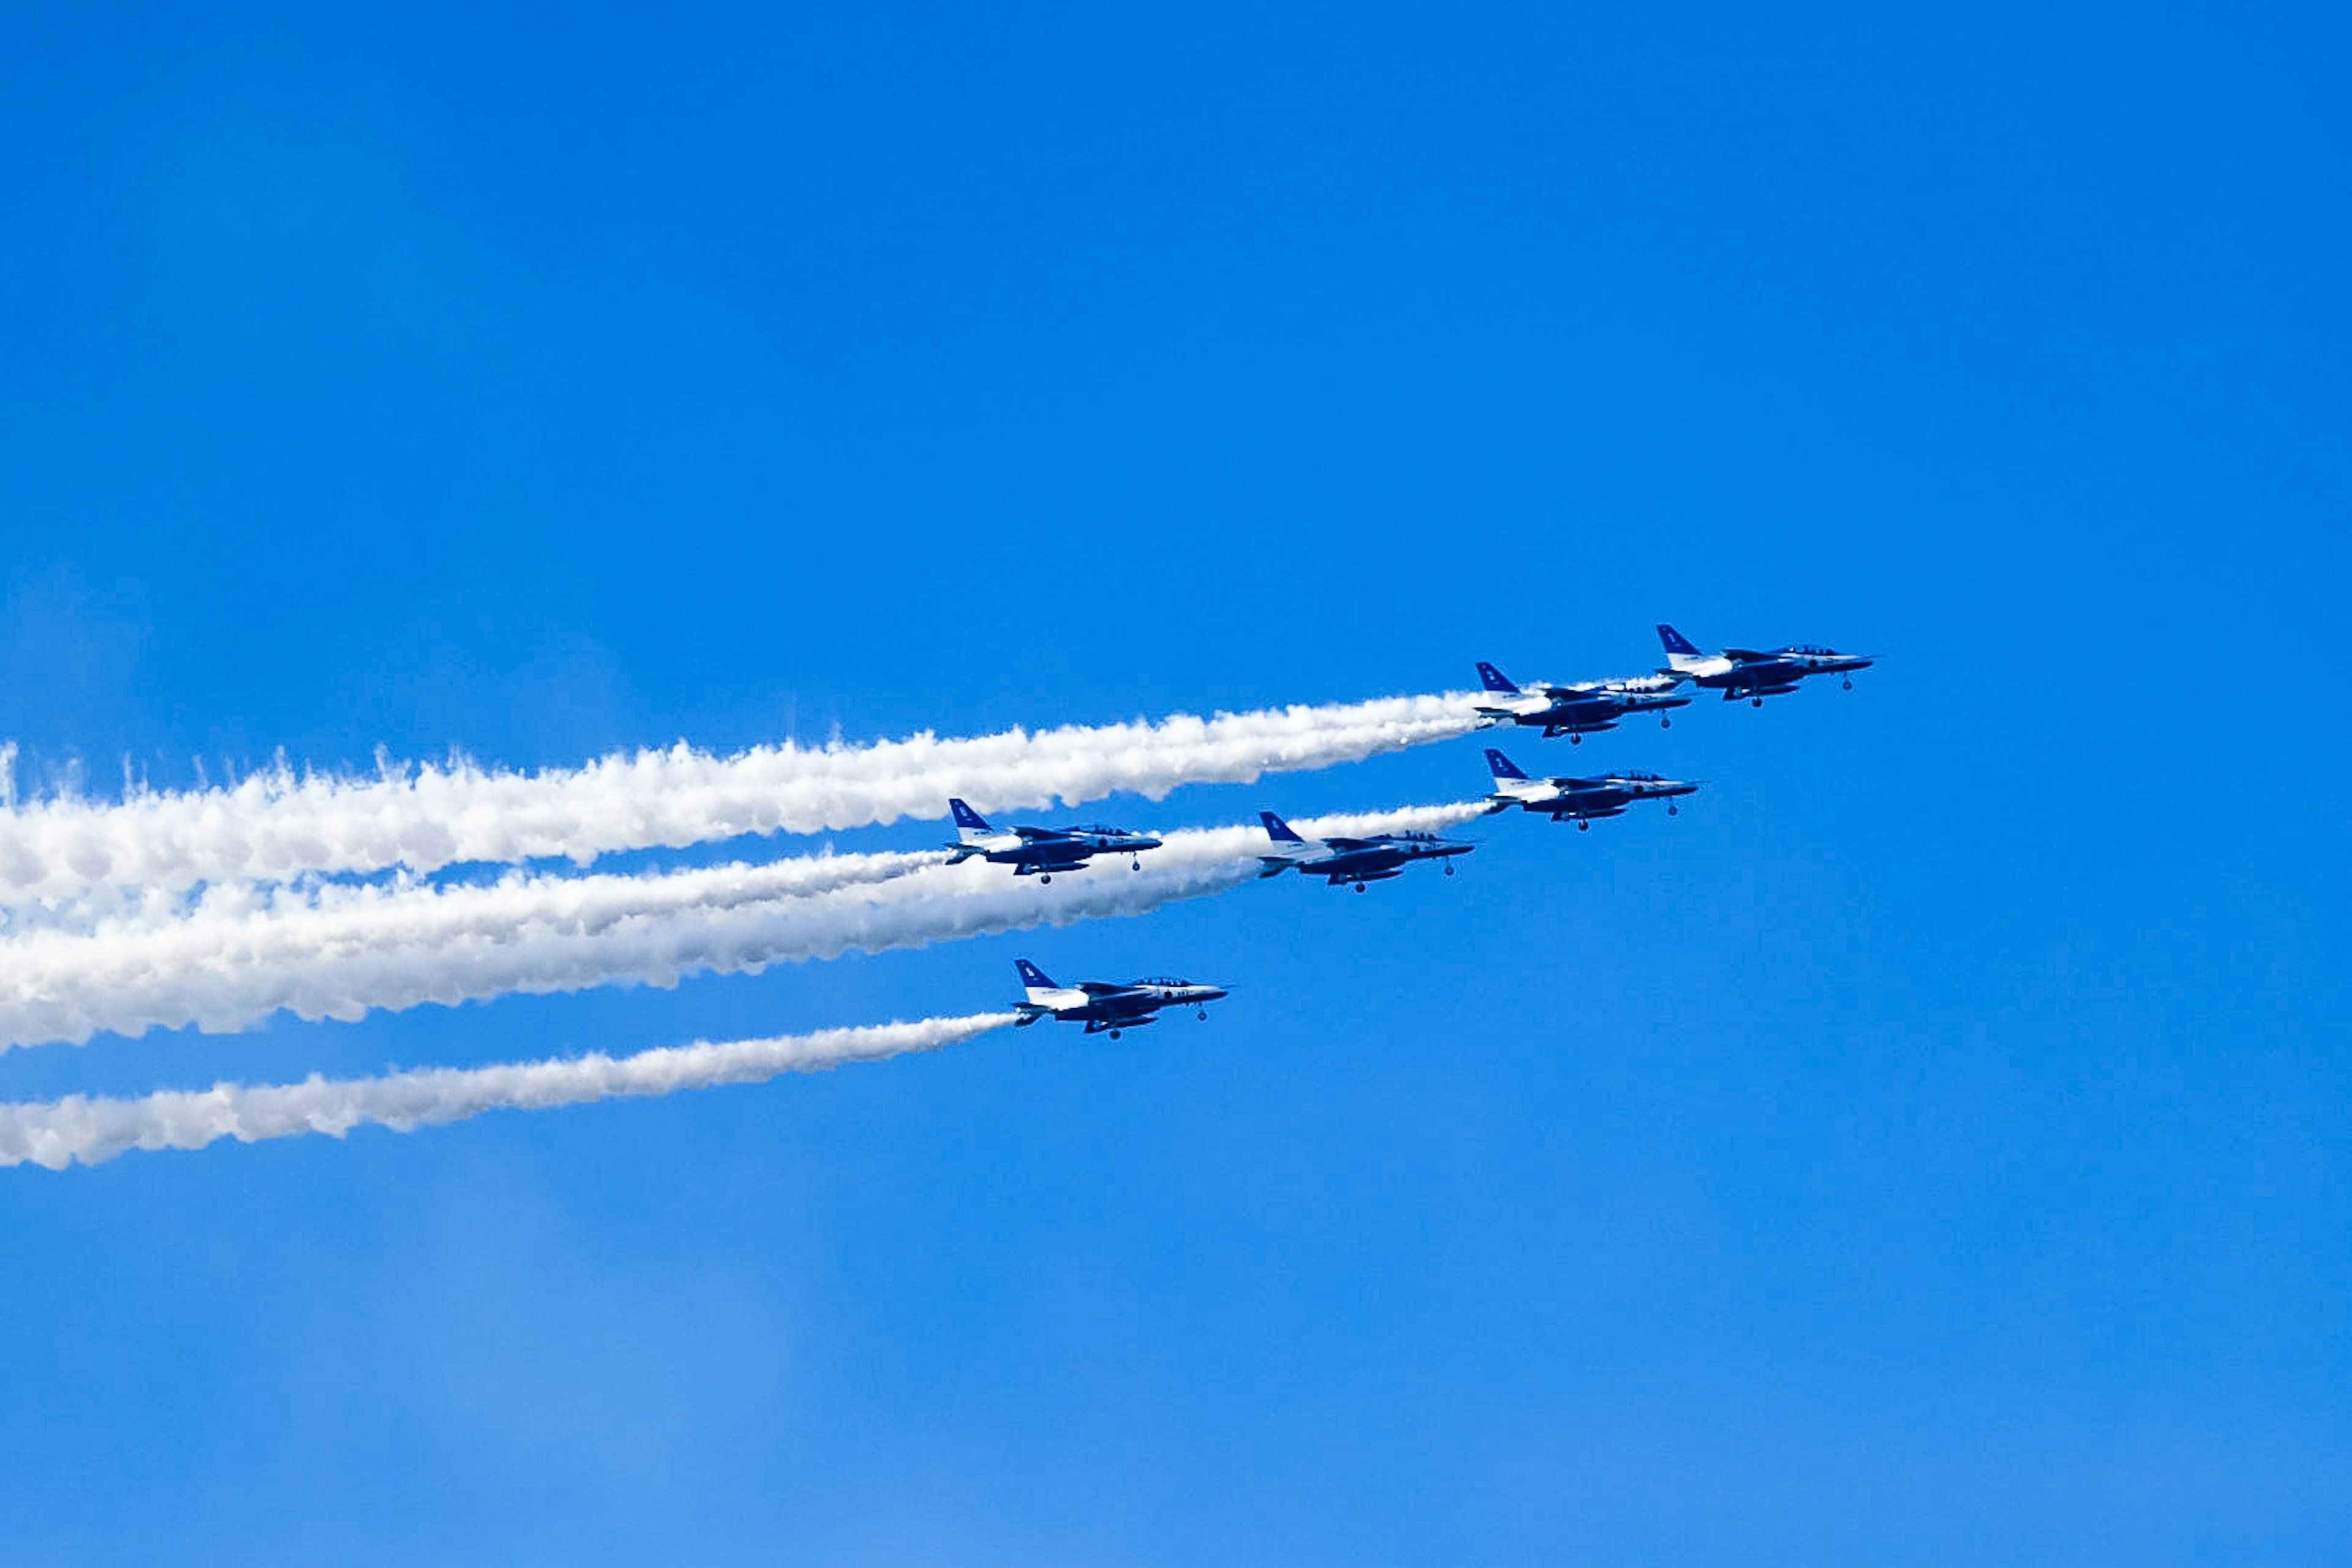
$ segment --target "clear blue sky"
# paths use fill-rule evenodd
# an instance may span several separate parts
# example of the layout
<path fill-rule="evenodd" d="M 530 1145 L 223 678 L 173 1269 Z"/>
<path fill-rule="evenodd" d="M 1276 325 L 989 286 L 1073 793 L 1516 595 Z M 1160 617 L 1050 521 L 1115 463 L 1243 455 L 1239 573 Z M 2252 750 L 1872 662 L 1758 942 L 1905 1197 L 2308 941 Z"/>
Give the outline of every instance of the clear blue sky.
<path fill-rule="evenodd" d="M 1019 952 L 1067 978 L 1179 971 L 1234 985 L 1220 1011 L 1111 1045 L 1039 1028 L 919 1058 L 666 1100 L 0 1174 L 0 1496 L 11 1563 L 2308 1563 L 2352 1555 L 2352 1363 L 2343 662 L 2352 418 L 2347 24 L 2323 6 L 1494 9 L 1199 8 L 1115 18 L 1049 9 L 64 6 L 0 23 L 1 720 L 25 783 L 184 785 L 268 760 L 365 767 L 373 749 L 537 767 L 633 744 L 951 731 L 1463 685 L 1475 658 L 1561 679 L 1647 668 L 1661 618 L 1708 643 L 1822 639 L 1887 656 L 1859 686 L 1518 752 L 1524 763 L 1652 766 L 1715 781 L 1688 810 L 1568 832 L 1497 819 L 1459 879 L 1413 876 L 1360 898 L 1274 884 L 1131 921 L 635 991 L 9 1054 L 0 1099 L 655 1045 L 1001 1005 Z M 1475 742 L 1105 814 L 1155 826 L 1454 796 L 1483 782 Z M 929 843 L 929 824 L 840 837 L 843 847 Z"/>

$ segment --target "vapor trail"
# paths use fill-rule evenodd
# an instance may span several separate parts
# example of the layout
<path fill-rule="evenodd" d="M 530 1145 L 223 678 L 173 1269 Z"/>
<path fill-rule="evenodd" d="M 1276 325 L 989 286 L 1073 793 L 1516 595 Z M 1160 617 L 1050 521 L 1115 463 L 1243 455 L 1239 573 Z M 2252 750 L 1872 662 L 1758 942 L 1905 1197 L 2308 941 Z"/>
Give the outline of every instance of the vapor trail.
<path fill-rule="evenodd" d="M 242 1028 L 282 1006 L 307 1017 L 358 1018 L 367 1010 L 497 994 L 499 975 L 528 978 L 549 948 L 660 930 L 665 922 L 745 909 L 767 910 L 874 886 L 944 862 L 938 852 L 802 856 L 758 865 L 737 863 L 677 871 L 570 877 L 510 873 L 495 883 L 446 887 L 408 884 L 263 889 L 236 884 L 209 889 L 188 910 L 166 900 L 79 932 L 45 928 L 0 942 L 0 1047 L 52 1040 L 81 1041 L 102 1028 L 130 1034 L 194 1023 L 211 1033 Z"/>
<path fill-rule="evenodd" d="M 331 1080 L 315 1074 L 301 1083 L 272 1086 L 216 1085 L 206 1091 L 162 1091 L 134 1100 L 71 1096 L 51 1102 L 0 1104 L 0 1166 L 31 1163 L 59 1170 L 75 1160 L 93 1165 L 131 1149 L 197 1149 L 227 1136 L 247 1142 L 314 1131 L 341 1137 L 355 1125 L 375 1122 L 402 1131 L 459 1121 L 495 1109 L 541 1110 L 624 1096 L 652 1096 L 724 1084 L 764 1081 L 787 1072 L 815 1070 L 954 1045 L 1016 1021 L 1014 1013 L 991 1013 L 752 1040 L 658 1048 L 616 1058 L 599 1053 L 569 1059 L 396 1072 L 370 1079 Z"/>
<path fill-rule="evenodd" d="M 488 887 L 329 889 L 206 900 L 184 919 L 106 925 L 88 935 L 43 931 L 0 945 L 0 1047 L 190 1026 L 215 1034 L 245 1028 L 282 1009 L 304 1018 L 357 1019 L 368 1011 L 625 983 L 667 986 L 694 973 L 758 972 L 770 963 L 907 947 L 1034 926 L 1146 912 L 1169 901 L 1227 889 L 1253 878 L 1269 841 L 1259 827 L 1168 831 L 1138 871 L 1121 862 L 1055 879 L 1049 888 L 979 861 L 948 867 L 938 855 L 848 856 L 641 876 L 513 877 Z M 1364 834 L 1442 827 L 1482 814 L 1482 802 L 1321 818 L 1297 824 L 1307 834 Z M 840 882 L 813 892 L 807 879 L 830 864 Z"/>
<path fill-rule="evenodd" d="M 117 805 L 61 797 L 0 808 L 0 907 L 84 896 L 95 889 L 133 887 L 177 891 L 209 882 L 287 880 L 304 871 L 339 873 L 562 858 L 582 865 L 606 852 L 708 842 L 751 833 L 820 832 L 944 814 L 947 795 L 961 795 L 983 811 L 1048 808 L 1129 791 L 1157 799 L 1186 783 L 1252 783 L 1266 773 L 1313 769 L 1460 735 L 1477 727 L 1474 699 L 1463 693 L 1085 726 L 944 740 L 929 733 L 863 746 L 763 745 L 725 757 L 687 747 L 611 755 L 579 768 L 527 773 L 480 768 L 467 762 L 383 771 L 373 780 L 296 775 L 284 765 L 228 788 L 137 794 Z"/>

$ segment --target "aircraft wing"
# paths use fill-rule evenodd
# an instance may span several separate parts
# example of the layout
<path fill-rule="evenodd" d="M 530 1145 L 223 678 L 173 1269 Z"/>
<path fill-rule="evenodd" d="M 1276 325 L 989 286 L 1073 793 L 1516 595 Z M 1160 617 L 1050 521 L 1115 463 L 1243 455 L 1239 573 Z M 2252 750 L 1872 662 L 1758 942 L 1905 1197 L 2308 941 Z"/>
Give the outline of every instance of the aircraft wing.
<path fill-rule="evenodd" d="M 1064 830 L 1032 826 L 1016 826 L 1012 830 L 1025 843 L 1070 841 L 1076 835 Z"/>
<path fill-rule="evenodd" d="M 1110 994 L 1093 998 L 1093 1004 L 1099 1011 L 1117 1017 L 1139 1017 L 1155 1013 L 1164 1005 L 1160 998 L 1130 987 L 1116 987 Z"/>
<path fill-rule="evenodd" d="M 1346 837 L 1330 837 L 1321 841 L 1330 849 L 1345 851 L 1356 851 L 1378 847 L 1379 841 L 1370 839 Z"/>
<path fill-rule="evenodd" d="M 1766 662 L 1776 658 L 1776 655 L 1749 649 L 1727 647 L 1722 650 L 1722 656 L 1739 662 Z"/>
<path fill-rule="evenodd" d="M 1082 982 L 1076 988 L 1087 994 L 1089 997 L 1097 1000 L 1112 997 L 1131 992 L 1136 988 L 1129 985 L 1110 983 L 1092 982 Z"/>

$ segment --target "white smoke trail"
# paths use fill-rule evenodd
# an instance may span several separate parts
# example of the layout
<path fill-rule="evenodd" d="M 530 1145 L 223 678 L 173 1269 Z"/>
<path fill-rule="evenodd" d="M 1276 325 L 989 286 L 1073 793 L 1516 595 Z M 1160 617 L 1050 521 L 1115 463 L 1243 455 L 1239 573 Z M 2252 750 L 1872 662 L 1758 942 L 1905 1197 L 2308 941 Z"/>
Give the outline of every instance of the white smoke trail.
<path fill-rule="evenodd" d="M 82 932 L 45 928 L 0 943 L 0 1047 L 51 1040 L 82 1041 L 101 1028 L 131 1034 L 194 1023 L 210 1032 L 239 1029 L 283 1005 L 307 1017 L 359 1018 L 370 1005 L 397 1007 L 495 994 L 493 974 L 530 972 L 525 955 L 567 938 L 583 941 L 736 910 L 767 909 L 875 885 L 945 861 L 941 853 L 802 856 L 758 865 L 737 863 L 665 873 L 564 877 L 510 873 L 495 883 L 437 888 L 411 883 L 268 889 L 236 884 L 209 889 L 189 909 L 162 899 Z"/>
<path fill-rule="evenodd" d="M 198 1149 L 226 1136 L 247 1142 L 313 1131 L 341 1137 L 359 1123 L 383 1124 L 402 1131 L 459 1121 L 496 1109 L 542 1110 L 623 1096 L 655 1096 L 719 1085 L 764 1081 L 787 1072 L 812 1071 L 950 1046 L 1016 1022 L 1017 1014 L 992 1013 L 753 1040 L 657 1048 L 618 1058 L 602 1055 L 467 1068 L 435 1068 L 333 1081 L 316 1075 L 299 1084 L 249 1087 L 223 1082 L 202 1091 L 163 1091 L 133 1100 L 71 1096 L 51 1102 L 0 1104 L 0 1166 L 29 1163 L 60 1170 L 75 1160 L 94 1165 L 131 1149 Z"/>
<path fill-rule="evenodd" d="M 1141 913 L 1169 901 L 1221 890 L 1252 879 L 1270 844 L 1261 828 L 1170 831 L 1134 871 L 1119 861 L 1045 886 L 978 860 L 948 867 L 935 855 L 841 857 L 645 876 L 512 877 L 488 887 L 322 889 L 314 900 L 253 894 L 203 902 L 185 919 L 107 926 L 89 935 L 44 931 L 0 944 L 0 1047 L 190 1026 L 213 1034 L 247 1027 L 277 1011 L 353 1021 L 368 1011 L 617 984 L 672 985 L 694 972 L 758 972 L 770 963 L 913 946 L 1050 923 Z M 1482 802 L 1323 818 L 1297 825 L 1306 834 L 1365 834 L 1444 827 L 1483 813 Z M 815 892 L 809 879 L 830 866 L 840 881 Z"/>
<path fill-rule="evenodd" d="M 579 768 L 520 774 L 466 763 L 384 771 L 378 779 L 299 778 L 283 766 L 228 788 L 135 795 L 117 805 L 59 797 L 0 810 L 0 908 L 75 898 L 106 886 L 182 890 L 205 882 L 287 880 L 302 872 L 363 873 L 401 866 L 420 873 L 452 864 L 563 858 L 583 865 L 603 853 L 658 847 L 677 847 L 752 833 L 817 832 L 944 815 L 948 795 L 961 795 L 983 812 L 1066 805 L 1127 790 L 1155 799 L 1187 783 L 1252 783 L 1266 773 L 1318 768 L 1460 735 L 1478 726 L 1472 696 L 1446 694 L 1026 731 L 944 741 L 930 733 L 858 747 L 761 746 L 724 758 L 685 746 L 609 756 Z"/>

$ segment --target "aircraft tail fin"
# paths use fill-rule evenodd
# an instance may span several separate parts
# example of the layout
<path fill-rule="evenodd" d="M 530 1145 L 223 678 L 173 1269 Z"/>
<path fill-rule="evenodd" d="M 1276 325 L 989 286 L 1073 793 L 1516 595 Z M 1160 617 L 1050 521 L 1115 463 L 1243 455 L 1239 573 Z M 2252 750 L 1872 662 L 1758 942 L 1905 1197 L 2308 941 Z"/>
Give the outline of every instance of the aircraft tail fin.
<path fill-rule="evenodd" d="M 1054 991 L 1061 989 L 1036 966 L 1024 958 L 1014 960 L 1015 967 L 1025 991 Z"/>
<path fill-rule="evenodd" d="M 950 803 L 952 817 L 961 837 L 967 841 L 978 836 L 990 834 L 992 830 L 987 821 L 961 799 L 950 797 Z"/>
<path fill-rule="evenodd" d="M 1520 689 L 1500 672 L 1495 665 L 1480 660 L 1476 665 L 1485 691 L 1501 694 L 1517 694 Z"/>
<path fill-rule="evenodd" d="M 1670 625 L 1662 623 L 1657 625 L 1656 629 L 1665 651 L 1671 669 L 1681 669 L 1705 657 L 1699 648 Z"/>
<path fill-rule="evenodd" d="M 1497 781 L 1525 781 L 1528 777 L 1521 769 L 1498 750 L 1490 748 L 1485 752 L 1491 775 Z"/>
<path fill-rule="evenodd" d="M 1298 845 L 1304 843 L 1304 839 L 1274 812 L 1262 810 L 1260 814 L 1264 825 L 1270 837 L 1277 843 Z"/>

